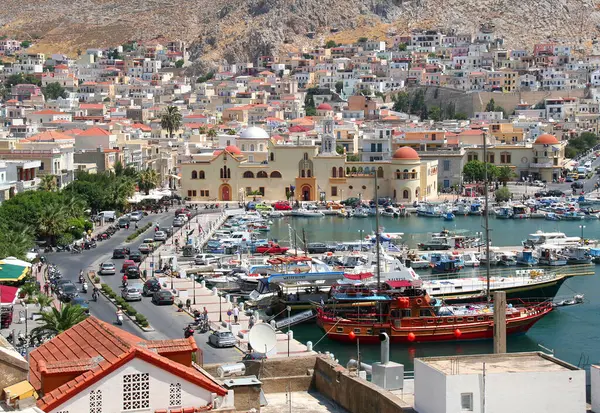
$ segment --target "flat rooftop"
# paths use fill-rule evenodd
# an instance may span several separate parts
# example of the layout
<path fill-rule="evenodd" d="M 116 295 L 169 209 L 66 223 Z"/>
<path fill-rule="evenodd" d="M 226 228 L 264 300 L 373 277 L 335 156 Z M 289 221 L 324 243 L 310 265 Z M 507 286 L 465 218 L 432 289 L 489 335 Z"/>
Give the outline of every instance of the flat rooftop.
<path fill-rule="evenodd" d="M 287 393 L 270 393 L 265 395 L 268 405 L 261 408 L 261 413 L 279 413 L 291 411 L 295 413 L 348 413 L 346 410 L 324 396 L 316 392 L 295 391 L 291 393 L 291 410 L 289 403 Z"/>
<path fill-rule="evenodd" d="M 471 355 L 448 357 L 436 357 L 420 358 L 419 360 L 429 366 L 438 370 L 447 375 L 482 374 L 484 362 L 486 374 L 503 373 L 536 372 L 561 371 L 566 371 L 579 370 L 577 367 L 559 360 L 549 355 L 539 352 L 528 352 L 526 353 L 511 353 L 501 354 Z"/>

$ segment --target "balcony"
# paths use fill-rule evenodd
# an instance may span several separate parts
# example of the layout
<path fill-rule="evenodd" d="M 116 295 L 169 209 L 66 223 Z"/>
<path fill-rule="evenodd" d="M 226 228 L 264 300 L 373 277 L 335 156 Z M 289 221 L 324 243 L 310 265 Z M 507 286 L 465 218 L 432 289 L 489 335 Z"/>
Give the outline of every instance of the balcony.
<path fill-rule="evenodd" d="M 16 188 L 18 193 L 25 191 L 32 190 L 36 190 L 39 185 L 41 180 L 37 177 L 31 180 L 21 181 L 17 181 L 16 184 Z"/>
<path fill-rule="evenodd" d="M 530 168 L 551 168 L 554 166 L 552 162 L 547 162 L 543 163 L 530 163 Z"/>

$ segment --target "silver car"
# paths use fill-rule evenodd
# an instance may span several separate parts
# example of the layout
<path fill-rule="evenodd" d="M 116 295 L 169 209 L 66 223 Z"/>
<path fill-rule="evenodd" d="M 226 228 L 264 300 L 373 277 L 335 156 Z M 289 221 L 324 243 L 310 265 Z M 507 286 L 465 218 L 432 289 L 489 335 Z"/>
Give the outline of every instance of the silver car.
<path fill-rule="evenodd" d="M 209 343 L 217 347 L 232 347 L 236 345 L 237 341 L 233 334 L 228 331 L 214 331 L 209 337 Z"/>
<path fill-rule="evenodd" d="M 173 220 L 172 226 L 175 227 L 182 227 L 184 225 L 184 221 L 181 219 L 177 218 Z"/>
<path fill-rule="evenodd" d="M 140 286 L 134 285 L 136 286 L 130 286 L 123 288 L 121 295 L 124 300 L 127 301 L 141 301 L 142 299 L 142 289 Z"/>
<path fill-rule="evenodd" d="M 167 238 L 167 236 L 165 232 L 163 231 L 156 231 L 154 235 L 154 241 L 165 241 Z"/>
<path fill-rule="evenodd" d="M 144 217 L 144 213 L 141 211 L 135 211 L 131 213 L 130 212 L 129 216 L 132 221 L 139 221 Z"/>
<path fill-rule="evenodd" d="M 115 275 L 116 273 L 116 269 L 115 265 L 111 262 L 107 262 L 109 263 L 102 263 L 100 267 L 99 274 L 102 275 Z"/>

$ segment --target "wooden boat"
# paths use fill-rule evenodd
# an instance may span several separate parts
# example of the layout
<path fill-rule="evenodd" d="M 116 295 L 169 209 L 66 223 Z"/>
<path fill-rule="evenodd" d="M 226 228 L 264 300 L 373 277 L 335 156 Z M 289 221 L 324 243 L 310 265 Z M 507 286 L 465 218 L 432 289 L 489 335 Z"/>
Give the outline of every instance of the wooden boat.
<path fill-rule="evenodd" d="M 397 292 L 392 290 L 378 292 L 361 290 L 351 294 L 348 290 L 344 294 L 332 293 L 333 298 L 341 303 L 351 300 L 356 303 L 361 301 L 368 302 L 367 306 L 347 307 L 340 307 L 330 304 L 325 308 L 321 307 L 317 308 L 317 322 L 329 338 L 337 341 L 352 342 L 359 338 L 361 343 L 379 343 L 378 333 L 385 332 L 389 335 L 391 342 L 400 343 L 449 341 L 483 339 L 493 338 L 494 328 L 493 314 L 494 306 L 485 302 L 465 305 L 446 305 L 441 301 L 430 297 L 425 290 L 413 286 L 408 282 L 406 287 Z M 548 300 L 523 301 L 519 300 L 506 308 L 506 334 L 525 333 L 538 321 L 553 309 L 552 302 Z"/>

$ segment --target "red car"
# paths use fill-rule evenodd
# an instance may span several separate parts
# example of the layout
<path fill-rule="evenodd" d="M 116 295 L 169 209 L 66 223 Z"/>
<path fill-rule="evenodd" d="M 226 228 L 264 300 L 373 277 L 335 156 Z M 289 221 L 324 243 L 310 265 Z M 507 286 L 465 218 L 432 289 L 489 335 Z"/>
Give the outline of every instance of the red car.
<path fill-rule="evenodd" d="M 288 202 L 284 201 L 278 201 L 272 205 L 275 210 L 292 210 L 292 207 Z"/>
<path fill-rule="evenodd" d="M 282 247 L 278 244 L 271 242 L 270 241 L 267 245 L 259 246 L 256 249 L 256 253 L 265 254 L 284 254 L 290 249 L 287 247 Z"/>

